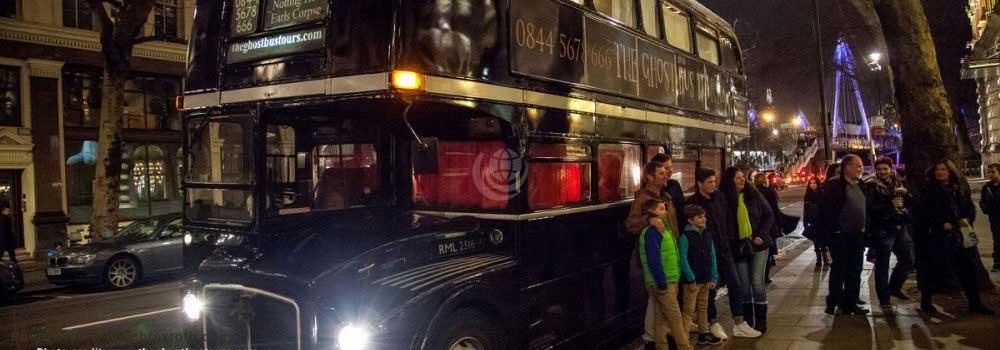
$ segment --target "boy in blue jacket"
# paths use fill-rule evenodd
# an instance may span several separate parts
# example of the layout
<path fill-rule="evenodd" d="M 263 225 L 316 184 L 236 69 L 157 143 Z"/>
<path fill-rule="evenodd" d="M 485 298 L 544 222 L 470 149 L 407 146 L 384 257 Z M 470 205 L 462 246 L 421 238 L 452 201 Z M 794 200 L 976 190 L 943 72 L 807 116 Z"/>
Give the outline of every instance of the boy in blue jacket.
<path fill-rule="evenodd" d="M 688 223 L 678 240 L 679 262 L 681 274 L 685 283 L 683 294 L 684 316 L 685 324 L 691 324 L 697 311 L 698 338 L 696 343 L 714 345 L 722 343 L 722 339 L 711 334 L 707 311 L 709 291 L 716 287 L 719 278 L 715 248 L 711 231 L 706 226 L 706 210 L 698 205 L 689 205 L 684 208 L 684 213 Z"/>
<path fill-rule="evenodd" d="M 653 317 L 655 343 L 657 350 L 667 350 L 667 332 L 668 326 L 679 350 L 692 350 L 688 337 L 688 323 L 684 322 L 678 299 L 678 285 L 680 278 L 679 256 L 674 232 L 670 232 L 669 224 L 666 232 L 661 232 L 654 226 L 650 225 L 643 229 L 639 238 L 640 251 L 640 259 L 643 269 L 643 276 L 651 303 L 655 307 Z M 643 203 L 642 209 L 651 218 L 663 219 L 667 217 L 667 209 L 664 201 L 659 199 L 650 199 Z"/>

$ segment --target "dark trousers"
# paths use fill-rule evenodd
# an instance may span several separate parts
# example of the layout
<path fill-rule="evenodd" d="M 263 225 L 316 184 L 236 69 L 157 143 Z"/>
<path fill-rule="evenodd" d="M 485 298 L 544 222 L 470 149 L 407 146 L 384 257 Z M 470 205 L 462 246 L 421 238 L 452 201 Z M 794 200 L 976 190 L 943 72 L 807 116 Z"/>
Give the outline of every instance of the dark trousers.
<path fill-rule="evenodd" d="M 717 314 L 716 300 L 717 296 L 717 288 L 712 288 L 714 289 L 710 289 L 708 299 L 708 310 L 707 308 L 708 319 L 710 323 L 714 323 L 718 321 Z"/>
<path fill-rule="evenodd" d="M 958 234 L 953 232 L 947 233 L 935 229 L 923 248 L 930 264 L 936 265 L 940 269 L 922 272 L 918 268 L 918 285 L 921 290 L 922 300 L 929 301 L 939 288 L 934 280 L 941 278 L 938 274 L 953 272 L 958 279 L 970 305 L 977 305 L 981 303 L 976 275 L 978 270 L 977 253 L 974 248 L 962 248 L 956 238 L 948 236 Z M 922 261 L 921 269 L 926 266 Z"/>
<path fill-rule="evenodd" d="M 826 301 L 828 306 L 839 306 L 843 308 L 855 308 L 859 297 L 861 282 L 861 275 L 864 259 L 864 234 L 859 232 L 836 232 L 830 241 L 833 255 L 833 262 L 829 279 L 829 294 Z"/>
<path fill-rule="evenodd" d="M 993 242 L 994 266 L 1000 266 L 1000 214 L 993 215 L 989 215 L 990 228 L 992 233 Z"/>
<path fill-rule="evenodd" d="M 913 271 L 914 259 L 913 243 L 905 226 L 895 226 L 882 231 L 873 244 L 876 257 L 874 269 L 876 292 L 881 304 L 889 303 L 891 293 L 900 291 L 908 275 Z M 893 269 L 891 275 L 889 274 L 890 258 L 893 253 L 897 256 L 897 263 Z"/>
<path fill-rule="evenodd" d="M 4 248 L 4 250 L 0 252 L 0 259 L 2 259 L 4 251 L 5 252 L 9 255 L 9 258 L 11 262 L 16 264 L 17 263 L 15 249 L 13 248 Z"/>

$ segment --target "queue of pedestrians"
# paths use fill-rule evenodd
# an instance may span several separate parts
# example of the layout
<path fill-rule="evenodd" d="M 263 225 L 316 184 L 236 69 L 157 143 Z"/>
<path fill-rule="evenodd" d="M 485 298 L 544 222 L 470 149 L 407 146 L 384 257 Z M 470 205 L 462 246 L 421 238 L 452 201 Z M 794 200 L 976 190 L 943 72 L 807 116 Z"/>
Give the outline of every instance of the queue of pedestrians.
<path fill-rule="evenodd" d="M 751 184 L 748 170 L 730 167 L 721 174 L 705 168 L 695 170 L 696 192 L 685 199 L 679 183 L 670 179 L 673 165 L 668 155 L 658 154 L 643 168 L 642 183 L 625 224 L 629 233 L 639 236 L 637 251 L 648 292 L 644 339 L 647 349 L 691 349 L 694 344 L 718 344 L 729 337 L 719 322 L 715 301 L 719 288 L 726 286 L 734 321 L 733 336 L 755 338 L 767 332 L 768 307 L 766 285 L 776 246 L 775 239 L 784 233 L 783 223 L 789 220 L 777 207 L 777 194 L 763 183 Z M 873 252 L 876 295 L 880 306 L 891 311 L 892 299 L 909 300 L 901 288 L 910 273 L 917 269 L 922 311 L 935 313 L 932 296 L 948 286 L 950 275 L 967 295 L 970 312 L 993 315 L 979 298 L 982 264 L 971 227 L 976 215 L 969 185 L 950 160 L 943 160 L 927 171 L 927 190 L 918 200 L 896 173 L 891 159 L 879 159 L 875 164 L 875 175 L 864 180 L 862 159 L 849 154 L 838 164 L 829 165 L 825 183 L 814 178 L 807 181 L 803 215 L 804 235 L 815 243 L 816 270 L 830 269 L 827 314 L 862 315 L 869 313 L 859 295 L 866 247 Z M 997 253 L 1000 248 L 1000 195 L 1000 164 L 989 165 L 990 182 L 984 189 L 980 207 L 990 218 Z M 896 255 L 896 265 L 890 269 L 891 255 Z"/>
<path fill-rule="evenodd" d="M 748 179 L 748 172 L 730 167 L 720 177 L 714 170 L 701 168 L 696 171 L 696 193 L 685 199 L 679 183 L 670 179 L 672 163 L 668 155 L 658 154 L 644 167 L 641 188 L 636 192 L 635 201 L 626 222 L 626 230 L 639 236 L 638 251 L 649 296 L 646 315 L 644 339 L 649 347 L 664 350 L 670 345 L 682 350 L 691 349 L 694 344 L 718 344 L 729 337 L 719 322 L 715 301 L 719 287 L 728 287 L 731 313 L 736 320 L 733 335 L 739 337 L 758 337 L 767 330 L 766 270 L 773 242 L 772 231 L 775 216 L 767 200 Z"/>

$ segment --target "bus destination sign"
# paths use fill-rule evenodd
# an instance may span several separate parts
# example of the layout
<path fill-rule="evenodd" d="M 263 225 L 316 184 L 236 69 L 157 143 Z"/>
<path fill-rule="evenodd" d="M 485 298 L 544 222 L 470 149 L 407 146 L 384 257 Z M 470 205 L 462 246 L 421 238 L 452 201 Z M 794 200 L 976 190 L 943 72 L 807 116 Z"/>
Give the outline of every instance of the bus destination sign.
<path fill-rule="evenodd" d="M 511 61 L 513 73 L 550 80 L 571 83 L 609 92 L 701 112 L 722 112 L 725 117 L 729 114 L 723 104 L 713 105 L 728 100 L 728 79 L 715 68 L 675 52 L 658 43 L 583 14 L 579 9 L 554 1 L 512 0 L 510 23 Z"/>
<path fill-rule="evenodd" d="M 233 0 L 233 11 L 231 22 L 231 36 L 239 36 L 252 33 L 257 30 L 257 26 L 259 14 L 259 0 Z"/>
<path fill-rule="evenodd" d="M 328 13 L 328 0 L 267 0 L 267 6 L 263 29 L 268 30 L 316 21 L 325 18 Z"/>
<path fill-rule="evenodd" d="M 303 30 L 251 39 L 230 44 L 227 53 L 227 63 L 234 63 L 257 60 L 267 58 L 314 50 L 323 48 L 325 44 L 325 28 L 313 28 L 311 29 Z"/>

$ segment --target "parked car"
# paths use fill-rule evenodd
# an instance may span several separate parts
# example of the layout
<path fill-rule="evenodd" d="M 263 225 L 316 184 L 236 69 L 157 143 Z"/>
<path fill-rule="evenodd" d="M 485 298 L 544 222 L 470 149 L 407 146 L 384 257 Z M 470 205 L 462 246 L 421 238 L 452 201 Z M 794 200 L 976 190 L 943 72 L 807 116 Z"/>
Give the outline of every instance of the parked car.
<path fill-rule="evenodd" d="M 782 173 L 774 170 L 769 170 L 762 172 L 767 174 L 767 178 L 769 182 L 770 186 L 776 190 L 780 190 L 787 189 L 788 185 Z"/>
<path fill-rule="evenodd" d="M 127 226 L 112 236 L 86 244 L 60 249 L 49 257 L 46 275 L 50 282 L 57 285 L 76 286 L 103 284 L 111 289 L 124 289 L 132 287 L 143 278 L 149 278 L 182 271 L 184 266 L 183 257 L 183 237 L 185 233 L 181 228 L 181 214 L 168 214 L 138 220 Z"/>
<path fill-rule="evenodd" d="M 23 288 L 24 284 L 23 274 L 18 265 L 8 262 L 0 261 L 0 303 L 5 302 L 12 298 L 19 290 Z"/>

